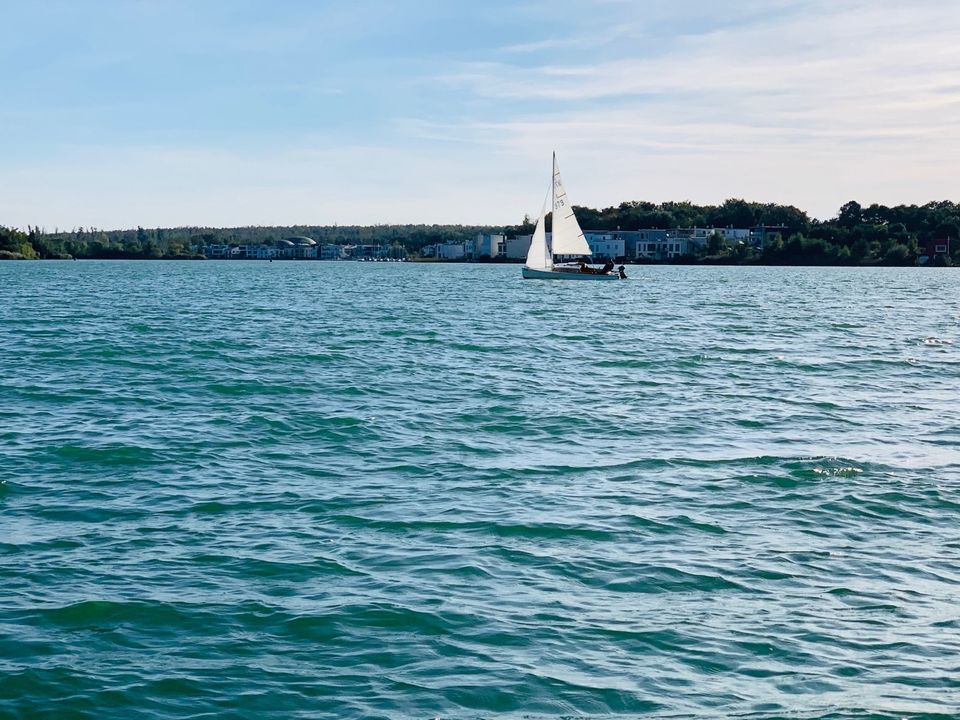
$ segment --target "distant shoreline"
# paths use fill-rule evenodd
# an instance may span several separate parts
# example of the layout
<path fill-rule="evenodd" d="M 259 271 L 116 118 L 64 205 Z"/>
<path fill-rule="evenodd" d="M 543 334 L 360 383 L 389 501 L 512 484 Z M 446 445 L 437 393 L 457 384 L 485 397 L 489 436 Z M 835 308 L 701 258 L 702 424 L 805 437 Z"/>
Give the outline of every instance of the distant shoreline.
<path fill-rule="evenodd" d="M 793 205 L 750 202 L 732 197 L 719 205 L 698 205 L 688 202 L 628 201 L 602 209 L 575 206 L 572 211 L 597 262 L 610 258 L 621 264 L 804 266 L 960 266 L 960 203 L 944 200 L 918 205 L 861 205 L 853 200 L 844 204 L 833 219 L 818 221 Z M 141 259 L 360 260 L 405 258 L 416 262 L 522 262 L 536 226 L 526 217 L 517 225 L 438 225 L 434 224 L 249 226 L 222 228 L 187 226 L 105 230 L 91 227 L 49 231 L 39 226 L 28 226 L 25 231 L 0 225 L 0 259 L 40 258 Z M 552 217 L 544 218 L 544 231 L 551 233 Z"/>
<path fill-rule="evenodd" d="M 102 261 L 167 262 L 178 261 L 219 263 L 224 262 L 257 263 L 311 263 L 372 265 L 395 264 L 446 265 L 523 265 L 524 260 L 451 260 L 431 258 L 408 258 L 401 261 L 371 261 L 344 259 L 338 260 L 311 258 L 280 258 L 268 259 L 246 258 L 168 257 L 149 258 L 145 257 L 65 257 L 31 258 L 18 254 L 0 251 L 0 260 L 35 262 L 62 261 Z M 953 265 L 931 263 L 921 264 L 914 262 L 895 263 L 891 262 L 851 263 L 811 262 L 807 259 L 800 259 L 796 262 L 770 261 L 756 258 L 740 261 L 729 258 L 677 258 L 668 260 L 620 260 L 616 262 L 630 267 L 659 266 L 695 266 L 780 267 L 857 267 L 861 268 L 882 267 L 958 267 Z"/>

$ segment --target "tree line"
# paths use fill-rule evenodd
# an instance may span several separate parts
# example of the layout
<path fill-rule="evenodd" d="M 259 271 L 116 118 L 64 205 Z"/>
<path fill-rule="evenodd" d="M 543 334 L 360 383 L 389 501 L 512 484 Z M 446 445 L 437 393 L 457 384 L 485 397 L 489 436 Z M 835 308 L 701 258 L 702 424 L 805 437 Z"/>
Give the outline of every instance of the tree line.
<path fill-rule="evenodd" d="M 720 205 L 698 205 L 688 202 L 657 202 L 633 201 L 602 209 L 574 206 L 574 211 L 583 229 L 605 231 L 696 227 L 737 228 L 774 227 L 777 231 L 767 234 L 762 248 L 748 243 L 726 241 L 718 234 L 713 235 L 697 255 L 682 259 L 686 262 L 707 262 L 781 264 L 915 265 L 923 246 L 931 240 L 948 240 L 951 252 L 935 258 L 937 264 L 960 263 L 960 205 L 949 201 L 931 202 L 923 205 L 863 206 L 854 201 L 843 204 L 834 218 L 820 222 L 794 206 L 750 202 L 731 198 Z M 185 227 L 148 229 L 108 230 L 82 227 L 64 231 L 29 226 L 26 231 L 0 226 L 0 257 L 49 258 L 195 258 L 197 248 L 211 244 L 273 244 L 290 236 L 308 236 L 322 244 L 370 244 L 400 247 L 414 256 L 429 244 L 466 242 L 481 232 L 505 233 L 509 237 L 533 232 L 533 223 L 527 218 L 513 226 L 431 225 L 320 226 L 309 225 L 224 228 Z"/>

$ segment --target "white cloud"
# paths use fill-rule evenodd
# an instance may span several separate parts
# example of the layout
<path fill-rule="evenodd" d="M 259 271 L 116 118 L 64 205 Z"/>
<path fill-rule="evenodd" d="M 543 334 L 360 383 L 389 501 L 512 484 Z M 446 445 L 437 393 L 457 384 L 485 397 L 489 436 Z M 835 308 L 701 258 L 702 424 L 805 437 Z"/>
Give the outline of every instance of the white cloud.
<path fill-rule="evenodd" d="M 510 148 L 533 159 L 556 147 L 579 159 L 588 182 L 589 197 L 608 203 L 628 198 L 718 200 L 735 195 L 797 204 L 820 216 L 828 216 L 844 201 L 853 197 L 889 203 L 920 202 L 957 192 L 953 180 L 960 143 L 960 92 L 956 80 L 960 73 L 960 6 L 928 1 L 905 6 L 887 2 L 806 3 L 766 20 L 673 38 L 661 52 L 648 56 L 636 52 L 600 62 L 553 62 L 531 67 L 500 62 L 468 63 L 438 79 L 508 106 L 515 100 L 537 101 L 543 109 L 494 121 L 454 123 L 431 129 L 435 134 Z"/>

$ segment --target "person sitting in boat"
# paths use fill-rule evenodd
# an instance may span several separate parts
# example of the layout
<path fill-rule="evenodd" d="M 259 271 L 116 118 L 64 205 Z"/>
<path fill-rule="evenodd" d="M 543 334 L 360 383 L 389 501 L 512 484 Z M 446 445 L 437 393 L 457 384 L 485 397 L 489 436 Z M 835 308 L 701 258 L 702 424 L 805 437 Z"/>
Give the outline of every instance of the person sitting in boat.
<path fill-rule="evenodd" d="M 627 279 L 627 276 L 625 272 L 625 266 L 621 264 L 618 268 L 619 278 L 622 279 Z"/>
<path fill-rule="evenodd" d="M 598 274 L 603 274 L 605 275 L 610 273 L 614 268 L 614 262 L 608 259 Z"/>
<path fill-rule="evenodd" d="M 579 263 L 579 273 L 585 273 L 590 274 L 594 273 L 594 270 L 586 265 L 585 261 L 581 260 Z"/>

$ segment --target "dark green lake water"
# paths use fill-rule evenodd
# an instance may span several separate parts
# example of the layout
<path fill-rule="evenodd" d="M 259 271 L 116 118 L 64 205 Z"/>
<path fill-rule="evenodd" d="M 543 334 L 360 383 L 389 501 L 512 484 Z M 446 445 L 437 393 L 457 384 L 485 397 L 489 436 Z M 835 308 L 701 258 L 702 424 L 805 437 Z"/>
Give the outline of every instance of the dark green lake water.
<path fill-rule="evenodd" d="M 626 283 L 521 282 L 517 265 L 92 262 L 0 263 L 0 718 L 502 718 L 608 716 L 683 718 L 949 718 L 960 712 L 960 344 L 960 271 L 921 269 L 704 268 L 640 267 Z"/>

